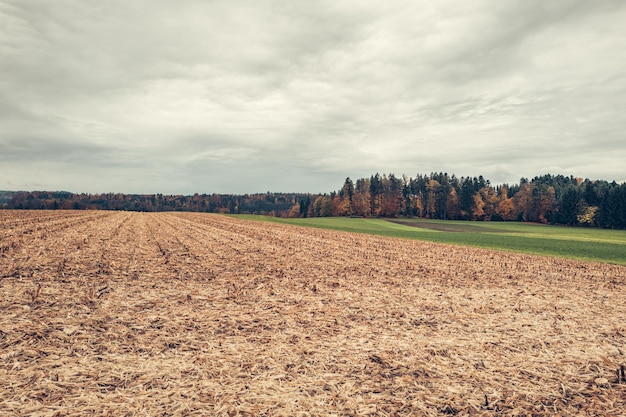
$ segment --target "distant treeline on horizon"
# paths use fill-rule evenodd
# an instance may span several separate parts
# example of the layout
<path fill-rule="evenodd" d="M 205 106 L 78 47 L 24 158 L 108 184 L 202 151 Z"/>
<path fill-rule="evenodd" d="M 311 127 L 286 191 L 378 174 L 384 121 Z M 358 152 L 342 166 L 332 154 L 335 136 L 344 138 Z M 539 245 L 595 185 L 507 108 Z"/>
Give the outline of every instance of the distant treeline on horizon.
<path fill-rule="evenodd" d="M 270 215 L 280 217 L 319 217 L 342 216 L 373 217 L 413 217 L 456 220 L 537 222 L 547 224 L 577 225 L 618 229 L 626 229 L 626 183 L 620 183 L 547 174 L 530 179 L 522 178 L 518 184 L 493 185 L 483 177 L 458 177 L 444 173 L 433 173 L 412 178 L 377 173 L 369 178 L 363 178 L 353 181 L 347 177 L 341 189 L 325 194 L 294 193 L 222 194 L 168 195 L 158 194 L 127 194 L 117 193 L 95 194 L 39 191 L 23 192 L 0 192 L 0 207 L 6 209 L 77 209 L 146 211 L 187 211 L 217 213 Z"/>

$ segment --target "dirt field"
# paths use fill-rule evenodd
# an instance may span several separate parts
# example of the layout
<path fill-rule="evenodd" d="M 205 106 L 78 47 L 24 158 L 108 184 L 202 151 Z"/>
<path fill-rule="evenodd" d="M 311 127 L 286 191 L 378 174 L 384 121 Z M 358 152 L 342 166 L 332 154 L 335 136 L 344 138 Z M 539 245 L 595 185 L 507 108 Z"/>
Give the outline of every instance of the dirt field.
<path fill-rule="evenodd" d="M 205 214 L 102 212 L 0 212 L 0 415 L 23 416 L 142 416 L 214 415 L 219 416 L 352 416 L 469 415 L 626 415 L 626 267 L 588 263 L 255 222 Z"/>

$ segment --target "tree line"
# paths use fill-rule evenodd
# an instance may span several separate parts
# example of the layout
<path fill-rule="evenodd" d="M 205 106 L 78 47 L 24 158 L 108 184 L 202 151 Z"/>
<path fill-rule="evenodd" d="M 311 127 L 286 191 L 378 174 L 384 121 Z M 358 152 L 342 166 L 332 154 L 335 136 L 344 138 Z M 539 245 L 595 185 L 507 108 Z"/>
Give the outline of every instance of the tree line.
<path fill-rule="evenodd" d="M 432 173 L 428 175 L 418 175 L 414 178 L 398 177 L 393 174 L 383 175 L 376 174 L 353 182 L 350 178 L 346 179 L 341 189 L 330 194 L 317 197 L 308 213 L 313 216 L 341 216 L 352 215 L 364 217 L 395 217 L 402 216 L 440 219 L 486 221 L 510 221 L 537 222 L 547 224 L 579 225 L 619 229 L 626 229 L 626 183 L 619 184 L 614 181 L 593 180 L 547 174 L 530 179 L 522 178 L 518 184 L 505 184 L 494 186 L 482 176 L 476 177 L 458 177 L 444 173 Z"/>
<path fill-rule="evenodd" d="M 9 200 L 0 205 L 5 209 L 85 209 L 151 211 L 189 211 L 240 214 L 262 214 L 283 217 L 318 217 L 341 216 L 376 217 L 397 217 L 401 216 L 440 219 L 484 221 L 516 221 L 626 229 L 626 184 L 548 174 L 530 179 L 522 178 L 518 184 L 493 185 L 483 177 L 458 177 L 444 173 L 419 174 L 414 177 L 378 174 L 353 181 L 348 177 L 339 190 L 324 194 L 286 193 L 265 193 L 240 195 L 224 194 L 165 195 L 161 194 L 77 194 L 66 192 L 12 192 Z"/>
<path fill-rule="evenodd" d="M 94 194 L 62 192 L 34 191 L 30 192 L 19 192 L 13 193 L 10 199 L 0 207 L 7 209 L 42 209 L 55 210 L 59 209 L 70 210 L 119 210 L 152 212 L 165 211 L 181 211 L 244 214 L 259 214 L 275 216 L 288 216 L 298 201 L 305 197 L 310 198 L 308 194 L 290 193 L 266 193 L 239 195 L 211 194 L 177 195 L 149 194 L 128 194 L 116 193 Z"/>

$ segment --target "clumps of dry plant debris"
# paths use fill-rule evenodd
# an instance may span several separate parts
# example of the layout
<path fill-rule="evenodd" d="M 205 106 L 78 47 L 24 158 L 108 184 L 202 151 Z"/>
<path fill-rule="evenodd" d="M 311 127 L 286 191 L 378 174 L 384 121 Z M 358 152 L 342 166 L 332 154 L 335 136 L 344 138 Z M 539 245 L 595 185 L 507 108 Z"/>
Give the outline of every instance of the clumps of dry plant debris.
<path fill-rule="evenodd" d="M 0 414 L 20 416 L 139 415 L 295 416 L 319 415 L 386 416 L 439 415 L 620 415 L 626 408 L 625 346 L 626 294 L 624 267 L 261 223 L 220 216 L 188 213 L 48 212 L 0 211 Z"/>

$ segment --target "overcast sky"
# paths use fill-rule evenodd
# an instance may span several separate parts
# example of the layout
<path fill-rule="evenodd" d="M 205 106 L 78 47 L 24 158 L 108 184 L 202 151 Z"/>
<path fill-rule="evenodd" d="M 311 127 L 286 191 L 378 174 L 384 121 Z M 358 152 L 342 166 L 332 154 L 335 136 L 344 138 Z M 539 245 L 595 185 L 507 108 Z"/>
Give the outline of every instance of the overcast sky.
<path fill-rule="evenodd" d="M 362 1 L 54 0 L 0 0 L 0 190 L 64 190 L 76 192 L 179 193 L 327 192 L 339 189 L 348 175 L 355 180 L 378 172 L 412 175 L 437 171 L 464 176 L 483 175 L 494 183 L 516 183 L 521 178 L 549 173 L 626 182 L 626 2 L 622 0 Z"/>

